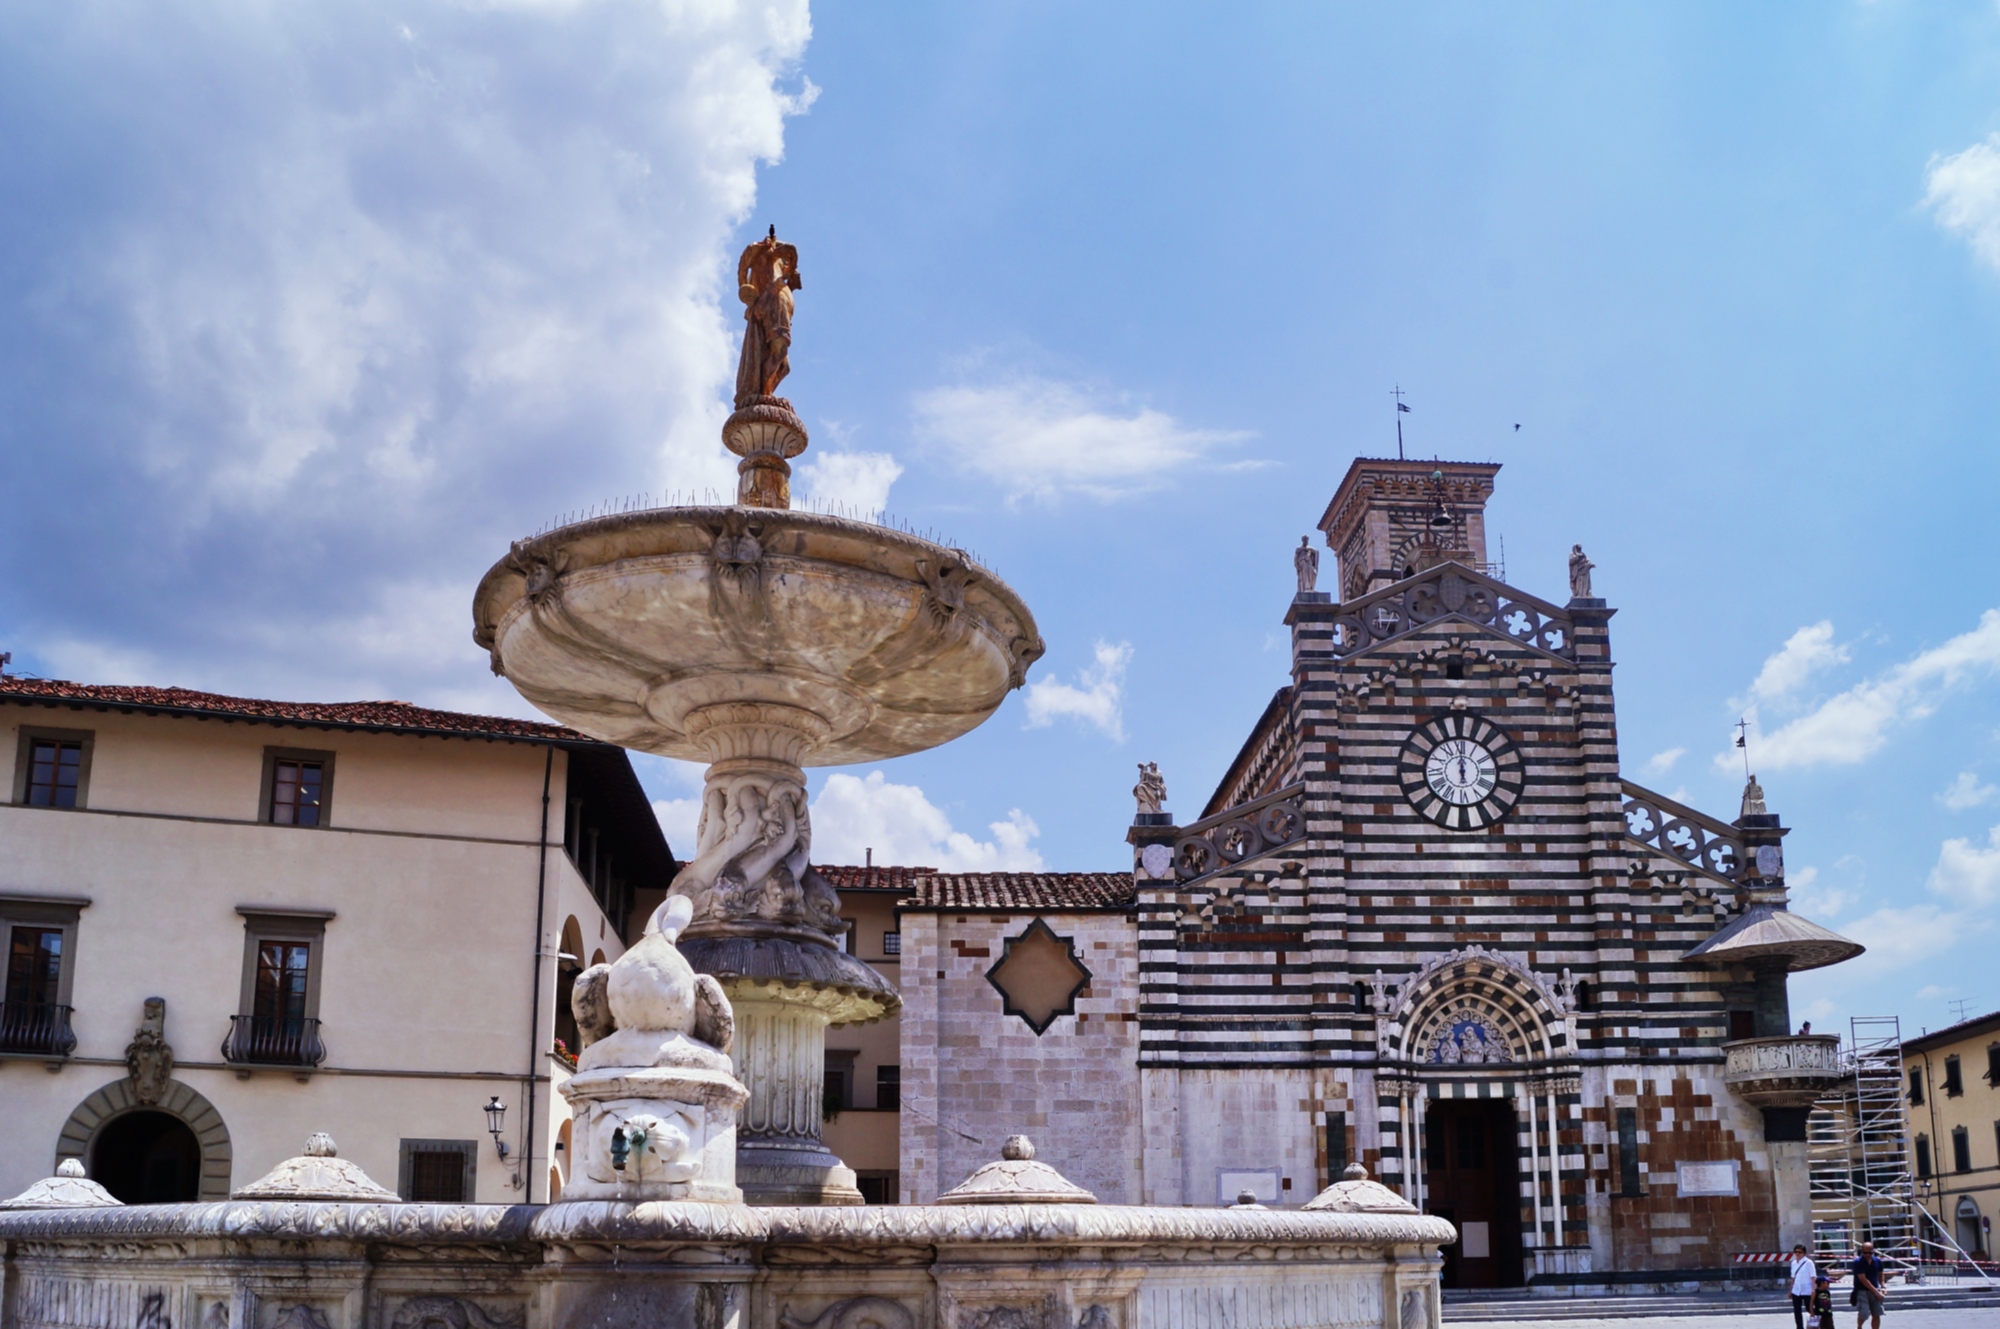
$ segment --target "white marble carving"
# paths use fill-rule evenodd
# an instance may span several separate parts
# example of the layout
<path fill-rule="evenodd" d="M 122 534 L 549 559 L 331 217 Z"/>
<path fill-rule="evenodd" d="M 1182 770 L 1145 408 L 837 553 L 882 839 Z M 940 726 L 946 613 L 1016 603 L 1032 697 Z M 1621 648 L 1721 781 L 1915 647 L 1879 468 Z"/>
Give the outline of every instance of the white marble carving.
<path fill-rule="evenodd" d="M 232 1199 L 292 1201 L 401 1202 L 399 1195 L 375 1183 L 357 1164 L 338 1158 L 335 1142 L 323 1131 L 310 1136 L 301 1155 L 285 1160 L 263 1177 L 233 1192 Z"/>
<path fill-rule="evenodd" d="M 87 1208 L 118 1206 L 122 1204 L 99 1184 L 87 1178 L 80 1160 L 70 1158 L 62 1161 L 55 1176 L 36 1182 L 19 1195 L 0 1203 L 0 1209 Z"/>
<path fill-rule="evenodd" d="M 1036 1161 L 1034 1147 L 1026 1135 L 1009 1136 L 1003 1146 L 1001 1159 L 981 1166 L 956 1187 L 937 1198 L 938 1205 L 1001 1204 L 1096 1204 L 1096 1196 L 1071 1182 L 1048 1164 Z"/>
<path fill-rule="evenodd" d="M 611 965 L 594 966 L 578 979 L 572 1004 L 585 1038 L 576 1074 L 560 1088 L 573 1109 L 574 1170 L 564 1198 L 585 1199 L 740 1201 L 735 1183 L 736 1115 L 748 1093 L 732 1074 L 729 1050 L 735 1038 L 735 1013 L 716 978 L 695 972 L 674 944 L 694 911 L 690 898 L 675 894 L 655 910 L 640 941 Z"/>

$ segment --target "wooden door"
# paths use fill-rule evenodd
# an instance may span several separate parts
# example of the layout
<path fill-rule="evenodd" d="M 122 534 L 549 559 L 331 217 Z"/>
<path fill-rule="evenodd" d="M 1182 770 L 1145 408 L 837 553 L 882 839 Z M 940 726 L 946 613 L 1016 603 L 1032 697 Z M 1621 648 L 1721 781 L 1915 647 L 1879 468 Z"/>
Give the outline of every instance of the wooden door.
<path fill-rule="evenodd" d="M 1519 1148 L 1512 1103 L 1508 1100 L 1433 1100 L 1427 1104 L 1425 1131 L 1426 1210 L 1449 1220 L 1460 1230 L 1460 1241 L 1444 1248 L 1443 1286 L 1465 1288 L 1515 1286 L 1522 1284 Z"/>

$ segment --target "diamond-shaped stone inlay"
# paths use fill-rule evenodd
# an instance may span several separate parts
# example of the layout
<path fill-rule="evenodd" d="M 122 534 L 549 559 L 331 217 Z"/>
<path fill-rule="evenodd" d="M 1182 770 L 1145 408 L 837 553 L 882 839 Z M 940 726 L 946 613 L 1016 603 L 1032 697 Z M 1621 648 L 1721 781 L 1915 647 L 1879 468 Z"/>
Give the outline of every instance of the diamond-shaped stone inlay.
<path fill-rule="evenodd" d="M 1072 939 L 1058 936 L 1038 917 L 1018 936 L 1005 940 L 1003 956 L 986 972 L 986 978 L 1003 997 L 1005 1014 L 1019 1016 L 1039 1037 L 1057 1017 L 1074 1013 L 1076 1000 L 1087 988 L 1092 974 L 1078 961 Z"/>

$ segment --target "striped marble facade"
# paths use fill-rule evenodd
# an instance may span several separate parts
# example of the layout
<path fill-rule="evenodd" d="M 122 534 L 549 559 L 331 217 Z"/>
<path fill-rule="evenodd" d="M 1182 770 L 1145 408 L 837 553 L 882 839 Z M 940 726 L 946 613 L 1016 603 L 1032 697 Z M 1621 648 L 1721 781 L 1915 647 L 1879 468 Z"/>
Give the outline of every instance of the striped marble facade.
<path fill-rule="evenodd" d="M 1742 907 L 1734 880 L 1629 831 L 1625 804 L 1637 789 L 1620 778 L 1609 625 L 1613 611 L 1600 600 L 1542 601 L 1479 571 L 1483 548 L 1393 581 L 1377 576 L 1359 599 L 1302 593 L 1289 609 L 1293 670 L 1195 827 L 1134 826 L 1140 978 L 1139 1065 L 1148 1120 L 1147 1199 L 1206 1204 L 1199 1122 L 1228 1111 L 1225 1075 L 1282 1077 L 1271 1131 L 1313 1130 L 1318 1185 L 1355 1159 L 1414 1199 L 1422 1200 L 1422 1170 L 1412 1166 L 1427 1101 L 1468 1098 L 1511 1099 L 1518 1123 L 1525 1274 L 1580 1274 L 1612 1268 L 1728 1263 L 1721 1252 L 1651 1257 L 1612 1248 L 1610 1211 L 1617 1107 L 1655 1101 L 1676 1081 L 1755 1170 L 1764 1146 L 1756 1112 L 1730 1098 L 1720 1078 L 1729 1026 L 1728 972 L 1682 959 Z M 1518 798 L 1491 818 L 1423 815 L 1428 790 L 1409 797 L 1410 743 L 1425 727 L 1504 734 L 1507 762 L 1518 757 Z M 1227 821 L 1236 807 L 1294 785 L 1306 824 L 1300 841 L 1199 874 L 1146 853 Z M 1675 1125 L 1655 1119 L 1641 1123 L 1653 1139 Z M 1718 844 L 1733 828 L 1701 819 Z"/>

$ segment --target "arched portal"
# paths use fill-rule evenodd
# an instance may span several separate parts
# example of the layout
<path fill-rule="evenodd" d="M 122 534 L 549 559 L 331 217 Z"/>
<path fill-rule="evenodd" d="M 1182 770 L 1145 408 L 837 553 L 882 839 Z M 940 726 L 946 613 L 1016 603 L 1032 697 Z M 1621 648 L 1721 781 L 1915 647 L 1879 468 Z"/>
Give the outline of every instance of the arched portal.
<path fill-rule="evenodd" d="M 156 1104 L 139 1103 L 129 1079 L 119 1079 L 100 1088 L 81 1102 L 64 1125 L 57 1141 L 56 1166 L 69 1158 L 81 1161 L 90 1175 L 117 1195 L 121 1194 L 99 1171 L 108 1166 L 129 1185 L 165 1188 L 171 1175 L 175 1192 L 193 1200 L 226 1200 L 231 1187 L 232 1149 L 229 1134 L 220 1114 L 206 1098 L 178 1079 L 169 1081 Z M 189 1155 L 187 1136 L 192 1138 L 193 1180 L 190 1193 L 182 1168 Z M 163 1202 L 126 1199 L 127 1203 Z M 172 1129 L 176 1124 L 186 1137 Z"/>
<path fill-rule="evenodd" d="M 1565 1242 L 1565 1211 L 1556 1144 L 1574 1102 L 1572 1053 L 1566 980 L 1552 988 L 1519 957 L 1472 947 L 1437 956 L 1397 986 L 1378 1019 L 1378 1049 L 1395 1071 L 1406 1170 L 1404 1187 L 1412 1200 L 1459 1226 L 1462 1239 L 1444 1250 L 1446 1286 L 1518 1286 L 1529 1272 L 1549 1266 L 1548 1253 Z"/>
<path fill-rule="evenodd" d="M 196 1202 L 199 1198 L 201 1148 L 192 1130 L 175 1115 L 152 1109 L 138 1109 L 110 1119 L 91 1143 L 88 1174 L 121 1202 L 130 1205 Z"/>

